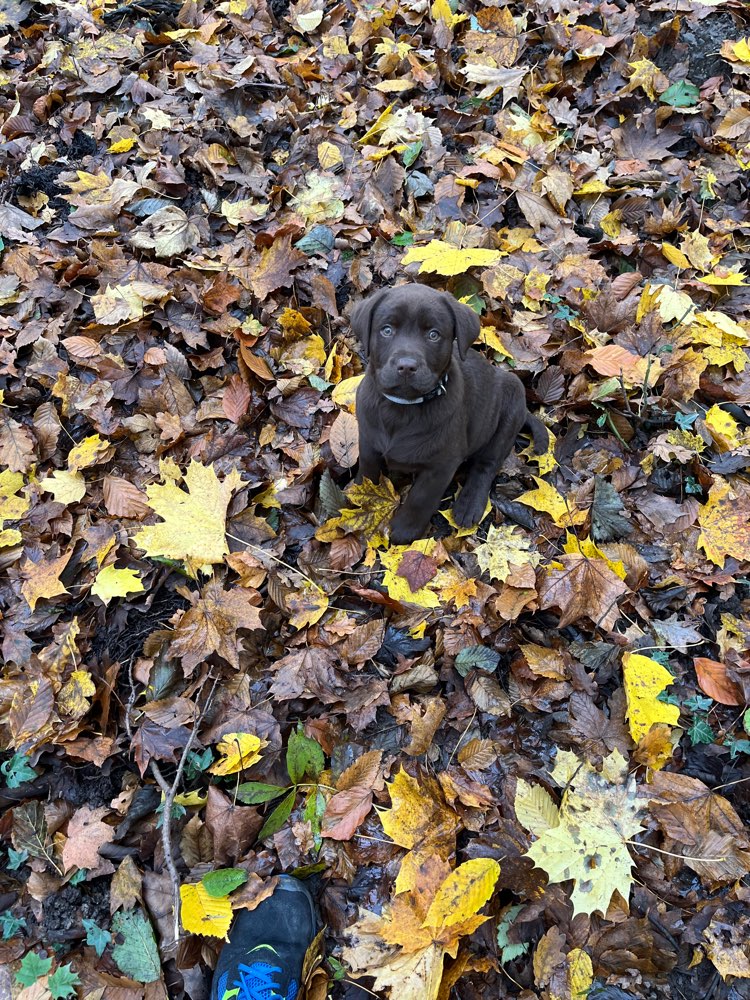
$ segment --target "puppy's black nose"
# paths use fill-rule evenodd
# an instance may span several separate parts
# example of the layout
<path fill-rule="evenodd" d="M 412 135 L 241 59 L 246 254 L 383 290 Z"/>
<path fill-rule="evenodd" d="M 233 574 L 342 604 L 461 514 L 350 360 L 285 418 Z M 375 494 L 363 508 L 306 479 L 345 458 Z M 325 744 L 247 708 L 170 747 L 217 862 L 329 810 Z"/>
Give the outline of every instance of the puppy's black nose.
<path fill-rule="evenodd" d="M 399 375 L 411 375 L 416 374 L 418 368 L 418 364 L 417 360 L 411 357 L 405 356 L 396 360 L 396 367 Z"/>

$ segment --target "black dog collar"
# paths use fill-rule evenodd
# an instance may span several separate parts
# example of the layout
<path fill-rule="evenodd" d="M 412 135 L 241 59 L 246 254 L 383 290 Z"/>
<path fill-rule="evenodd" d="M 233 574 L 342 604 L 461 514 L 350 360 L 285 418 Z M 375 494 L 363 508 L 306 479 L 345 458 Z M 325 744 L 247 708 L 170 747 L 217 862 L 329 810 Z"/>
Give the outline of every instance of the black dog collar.
<path fill-rule="evenodd" d="M 435 387 L 427 393 L 422 396 L 412 399 L 408 399 L 391 395 L 382 391 L 382 395 L 391 402 L 401 405 L 417 405 L 431 400 L 445 394 L 448 380 L 448 373 L 445 372 Z"/>

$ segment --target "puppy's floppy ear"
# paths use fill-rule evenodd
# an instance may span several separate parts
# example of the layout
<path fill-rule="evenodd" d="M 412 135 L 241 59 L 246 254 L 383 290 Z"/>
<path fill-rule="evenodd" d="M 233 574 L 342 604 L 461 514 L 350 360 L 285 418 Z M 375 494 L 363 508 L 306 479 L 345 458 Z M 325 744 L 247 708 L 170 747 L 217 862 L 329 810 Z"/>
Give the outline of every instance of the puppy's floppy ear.
<path fill-rule="evenodd" d="M 382 300 L 390 289 L 384 288 L 370 295 L 356 304 L 351 313 L 350 324 L 353 331 L 361 343 L 365 356 L 369 356 L 369 350 L 372 318 L 375 308 Z"/>
<path fill-rule="evenodd" d="M 458 348 L 459 356 L 462 360 L 466 357 L 466 353 L 479 336 L 480 330 L 480 318 L 471 308 L 455 299 L 453 295 L 446 292 L 445 295 L 454 316 L 454 333 Z"/>

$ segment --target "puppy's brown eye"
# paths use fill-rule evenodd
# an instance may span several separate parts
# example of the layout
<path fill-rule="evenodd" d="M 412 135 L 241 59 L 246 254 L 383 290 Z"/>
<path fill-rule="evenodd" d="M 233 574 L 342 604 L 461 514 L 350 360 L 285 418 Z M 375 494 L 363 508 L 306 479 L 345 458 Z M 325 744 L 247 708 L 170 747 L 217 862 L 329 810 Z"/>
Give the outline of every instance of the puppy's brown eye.
<path fill-rule="evenodd" d="M 429 331 L 428 335 L 428 339 L 433 342 L 439 341 L 441 335 L 439 331 L 434 329 Z"/>
<path fill-rule="evenodd" d="M 382 328 L 380 332 L 382 336 L 386 337 L 386 338 L 391 336 L 393 332 L 392 327 L 387 325 Z"/>

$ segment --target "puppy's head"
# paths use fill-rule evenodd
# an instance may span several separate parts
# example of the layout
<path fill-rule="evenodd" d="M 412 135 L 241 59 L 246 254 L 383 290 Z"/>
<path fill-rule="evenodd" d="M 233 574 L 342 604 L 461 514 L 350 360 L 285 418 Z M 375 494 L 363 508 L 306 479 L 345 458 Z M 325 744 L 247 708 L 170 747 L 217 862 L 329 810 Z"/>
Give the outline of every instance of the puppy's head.
<path fill-rule="evenodd" d="M 450 365 L 454 340 L 461 360 L 480 333 L 479 317 L 469 308 L 450 295 L 416 283 L 379 290 L 359 303 L 352 312 L 351 325 L 369 359 L 369 369 L 380 389 L 407 398 L 415 398 L 428 392 L 437 384 Z"/>

